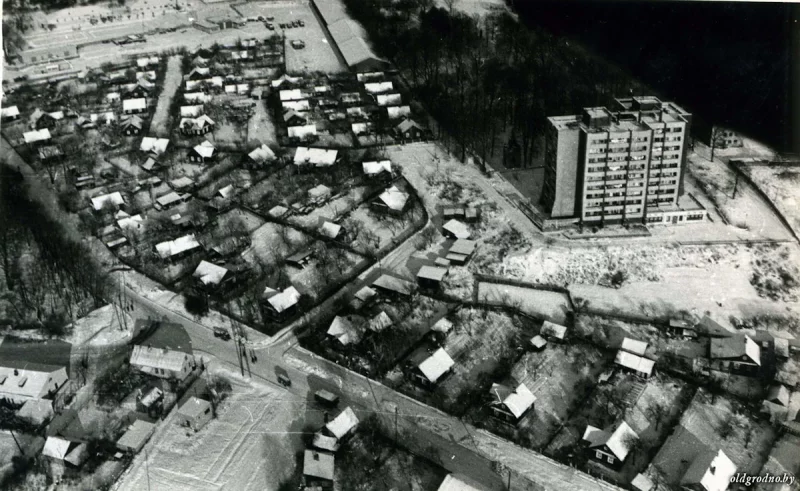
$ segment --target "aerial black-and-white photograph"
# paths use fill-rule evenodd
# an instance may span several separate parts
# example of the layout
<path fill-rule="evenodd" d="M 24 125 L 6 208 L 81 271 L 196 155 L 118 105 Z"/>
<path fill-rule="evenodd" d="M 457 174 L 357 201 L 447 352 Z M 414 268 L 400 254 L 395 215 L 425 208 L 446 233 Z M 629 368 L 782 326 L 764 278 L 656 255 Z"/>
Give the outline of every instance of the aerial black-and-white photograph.
<path fill-rule="evenodd" d="M 0 490 L 15 491 L 794 491 L 800 474 L 800 4 L 732 1 L 630 0 L 3 0 L 0 142 Z"/>

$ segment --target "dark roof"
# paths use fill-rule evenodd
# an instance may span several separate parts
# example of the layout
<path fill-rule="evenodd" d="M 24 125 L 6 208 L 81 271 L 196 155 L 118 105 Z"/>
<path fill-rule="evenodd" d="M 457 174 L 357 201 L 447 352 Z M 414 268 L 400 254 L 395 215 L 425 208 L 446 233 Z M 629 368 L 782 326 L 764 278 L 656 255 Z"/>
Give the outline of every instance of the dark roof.
<path fill-rule="evenodd" d="M 166 322 L 155 322 L 151 327 L 150 331 L 145 333 L 144 338 L 136 342 L 137 345 L 150 346 L 154 348 L 162 348 L 174 351 L 180 351 L 189 354 L 193 354 L 191 340 L 187 332 L 183 326 L 179 324 Z"/>
<path fill-rule="evenodd" d="M 72 344 L 60 340 L 32 341 L 21 339 L 10 335 L 4 337 L 0 344 L 0 366 L 5 366 L 11 368 L 24 368 L 13 364 L 18 363 L 25 364 L 30 368 L 34 366 L 48 366 L 65 367 L 69 370 Z M 32 363 L 28 360 L 36 360 L 36 363 Z"/>
<path fill-rule="evenodd" d="M 733 335 L 733 333 L 706 315 L 698 323 L 694 328 L 699 332 L 714 337 L 729 337 Z"/>

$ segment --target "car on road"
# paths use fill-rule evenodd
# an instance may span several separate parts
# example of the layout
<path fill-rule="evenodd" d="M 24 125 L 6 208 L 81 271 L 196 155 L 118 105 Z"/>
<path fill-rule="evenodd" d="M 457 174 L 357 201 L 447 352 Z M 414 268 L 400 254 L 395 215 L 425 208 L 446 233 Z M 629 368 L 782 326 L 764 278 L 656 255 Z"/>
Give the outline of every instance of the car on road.
<path fill-rule="evenodd" d="M 274 25 L 268 22 L 265 25 L 268 30 L 275 30 L 275 29 Z"/>
<path fill-rule="evenodd" d="M 302 20 L 298 20 L 297 22 L 300 27 L 304 27 L 305 25 L 304 21 Z"/>
<path fill-rule="evenodd" d="M 230 333 L 227 329 L 220 327 L 215 327 L 213 331 L 214 336 L 222 339 L 226 341 L 231 339 L 231 337 Z"/>
<path fill-rule="evenodd" d="M 294 20 L 296 21 L 292 21 L 291 26 L 292 28 L 296 28 L 300 26 L 299 25 L 298 21 Z"/>
<path fill-rule="evenodd" d="M 266 19 L 268 21 L 274 21 L 274 16 L 267 16 Z"/>
<path fill-rule="evenodd" d="M 291 46 L 295 49 L 302 49 L 306 46 L 305 45 L 304 41 L 300 40 L 294 40 L 292 41 L 291 42 Z"/>

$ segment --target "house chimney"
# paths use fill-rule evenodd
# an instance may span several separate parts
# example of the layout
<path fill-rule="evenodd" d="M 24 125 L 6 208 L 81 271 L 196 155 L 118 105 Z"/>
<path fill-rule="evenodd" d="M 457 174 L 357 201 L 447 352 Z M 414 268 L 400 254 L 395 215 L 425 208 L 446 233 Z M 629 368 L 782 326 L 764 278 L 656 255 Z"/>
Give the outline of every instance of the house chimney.
<path fill-rule="evenodd" d="M 715 466 L 712 465 L 709 469 L 709 470 L 712 475 L 715 474 Z"/>
<path fill-rule="evenodd" d="M 316 452 L 313 453 L 313 458 L 315 461 L 319 461 L 319 454 Z"/>
<path fill-rule="evenodd" d="M 14 369 L 14 375 L 17 376 L 19 375 L 19 373 L 18 369 Z"/>

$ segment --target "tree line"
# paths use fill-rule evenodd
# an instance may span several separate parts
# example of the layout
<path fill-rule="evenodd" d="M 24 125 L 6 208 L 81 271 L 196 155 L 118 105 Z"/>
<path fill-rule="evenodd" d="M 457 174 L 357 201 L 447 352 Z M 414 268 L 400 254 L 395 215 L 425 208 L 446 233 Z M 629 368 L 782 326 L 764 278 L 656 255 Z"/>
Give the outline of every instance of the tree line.
<path fill-rule="evenodd" d="M 0 303 L 4 308 L 7 320 L 16 325 L 42 326 L 53 332 L 60 332 L 64 324 L 102 305 L 107 289 L 107 276 L 98 268 L 86 247 L 66 236 L 61 224 L 52 218 L 40 203 L 28 197 L 22 174 L 5 163 L 0 162 L 0 271 L 4 279 L 0 287 Z"/>
<path fill-rule="evenodd" d="M 523 26 L 510 12 L 491 13 L 484 17 L 472 17 L 456 10 L 433 7 L 430 0 L 344 0 L 348 12 L 365 27 L 377 52 L 393 61 L 408 83 L 414 96 L 424 104 L 440 127 L 434 128 L 440 139 L 464 160 L 470 151 L 485 161 L 499 154 L 504 143 L 512 136 L 521 146 L 523 165 L 531 165 L 539 150 L 539 140 L 548 116 L 577 113 L 583 107 L 608 104 L 616 97 L 643 90 L 641 85 L 619 69 L 599 59 L 573 43 L 540 30 Z"/>

